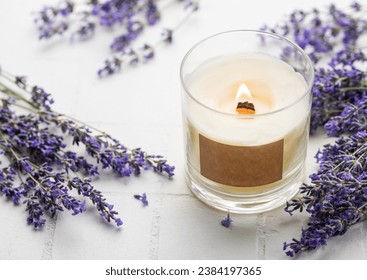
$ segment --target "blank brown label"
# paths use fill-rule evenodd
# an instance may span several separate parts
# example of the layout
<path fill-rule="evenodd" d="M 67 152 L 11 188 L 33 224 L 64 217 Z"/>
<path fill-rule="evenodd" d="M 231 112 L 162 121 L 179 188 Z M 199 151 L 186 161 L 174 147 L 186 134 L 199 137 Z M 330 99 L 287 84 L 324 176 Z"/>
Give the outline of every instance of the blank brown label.
<path fill-rule="evenodd" d="M 200 162 L 201 174 L 205 177 L 215 182 L 227 185 L 239 187 L 251 187 L 264 185 L 272 183 L 282 179 L 283 165 L 283 155 L 284 139 L 266 145 L 254 146 L 235 146 L 218 143 L 199 134 L 200 158 Z"/>

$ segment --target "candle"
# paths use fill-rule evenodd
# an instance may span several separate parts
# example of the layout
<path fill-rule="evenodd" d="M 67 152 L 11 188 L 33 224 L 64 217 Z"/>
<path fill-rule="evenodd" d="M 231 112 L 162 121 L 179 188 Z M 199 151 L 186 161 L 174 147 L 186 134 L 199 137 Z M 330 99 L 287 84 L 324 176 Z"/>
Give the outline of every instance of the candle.
<path fill-rule="evenodd" d="M 296 193 L 303 178 L 304 162 L 307 148 L 310 104 L 310 82 L 313 76 L 312 65 L 298 47 L 287 41 L 282 39 L 283 43 L 297 50 L 297 68 L 258 46 L 251 51 L 237 52 L 228 52 L 224 55 L 206 55 L 201 59 L 196 58 L 196 67 L 186 67 L 191 56 L 195 56 L 196 50 L 203 55 L 200 44 L 191 50 L 184 61 L 181 70 L 181 77 L 184 89 L 183 102 L 184 126 L 186 133 L 187 178 L 189 186 L 195 195 L 207 204 L 223 210 L 241 213 L 250 213 L 266 211 L 280 205 Z M 231 48 L 235 43 L 231 32 L 218 35 L 213 38 L 231 36 L 225 43 Z M 242 31 L 240 36 L 254 36 L 255 31 Z M 266 42 L 267 49 L 271 44 L 268 38 Z M 205 46 L 213 37 L 203 42 Z M 299 65 L 304 66 L 302 71 L 298 70 Z M 271 39 L 275 37 L 279 39 L 276 35 L 269 35 Z M 305 71 L 306 64 L 309 73 Z M 260 43 L 258 39 L 252 41 Z M 301 58 L 305 59 L 300 63 Z"/>
<path fill-rule="evenodd" d="M 193 140 L 192 146 L 196 148 L 190 156 L 197 169 L 202 169 L 202 164 L 208 164 L 216 176 L 222 170 L 213 169 L 211 162 L 199 159 L 205 156 L 199 149 L 199 135 L 218 143 L 235 146 L 252 147 L 257 147 L 280 141 L 286 142 L 280 148 L 286 150 L 278 162 L 277 168 L 287 171 L 294 157 L 306 147 L 300 143 L 308 117 L 308 106 L 296 106 L 282 113 L 271 115 L 266 115 L 289 105 L 301 97 L 307 89 L 307 85 L 303 77 L 285 62 L 268 56 L 256 54 L 248 54 L 225 57 L 206 62 L 187 78 L 187 84 L 197 101 L 216 111 L 225 114 L 217 114 L 210 110 L 204 110 L 193 102 L 189 107 L 188 118 Z M 249 101 L 255 105 L 255 118 L 236 113 L 238 100 Z M 235 184 L 241 187 L 257 187 L 256 181 L 249 182 L 240 179 Z M 259 171 L 251 168 L 242 171 L 256 176 Z M 260 180 L 258 184 L 265 185 L 267 174 L 262 174 L 264 181 Z M 220 183 L 227 185 L 225 179 L 219 180 Z M 244 165 L 254 159 L 245 159 Z M 253 190 L 246 189 L 242 191 L 248 192 Z M 222 75 L 223 71 L 227 75 Z"/>

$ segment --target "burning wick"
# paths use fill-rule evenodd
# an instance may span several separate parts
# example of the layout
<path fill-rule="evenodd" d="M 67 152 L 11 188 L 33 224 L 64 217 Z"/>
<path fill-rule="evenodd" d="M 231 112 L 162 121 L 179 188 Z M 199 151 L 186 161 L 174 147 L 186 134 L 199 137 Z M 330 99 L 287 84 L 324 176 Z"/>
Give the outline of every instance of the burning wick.
<path fill-rule="evenodd" d="M 236 109 L 236 112 L 240 114 L 255 114 L 256 111 L 255 110 L 254 104 L 247 101 L 243 102 L 238 102 Z"/>
<path fill-rule="evenodd" d="M 240 114 L 255 114 L 256 111 L 255 110 L 254 104 L 247 101 L 243 102 L 238 102 L 236 109 L 236 112 Z M 244 96 L 245 97 L 252 99 L 252 96 L 248 88 L 245 84 L 246 83 L 242 83 L 238 89 L 236 97 L 237 100 Z"/>

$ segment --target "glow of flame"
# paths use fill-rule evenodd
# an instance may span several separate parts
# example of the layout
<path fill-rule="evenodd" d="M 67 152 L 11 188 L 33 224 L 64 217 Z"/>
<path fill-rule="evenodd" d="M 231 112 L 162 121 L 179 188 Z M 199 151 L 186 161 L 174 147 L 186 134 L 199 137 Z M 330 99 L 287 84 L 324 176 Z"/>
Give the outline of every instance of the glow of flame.
<path fill-rule="evenodd" d="M 246 85 L 245 83 L 242 83 L 239 87 L 237 91 L 236 100 L 243 99 L 248 99 L 248 98 L 252 99 L 252 96 L 250 91 Z"/>

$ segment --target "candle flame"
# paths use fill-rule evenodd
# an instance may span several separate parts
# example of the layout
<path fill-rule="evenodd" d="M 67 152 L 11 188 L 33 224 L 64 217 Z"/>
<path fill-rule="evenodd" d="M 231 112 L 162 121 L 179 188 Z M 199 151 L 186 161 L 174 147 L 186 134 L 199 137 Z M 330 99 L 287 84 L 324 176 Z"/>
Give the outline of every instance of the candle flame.
<path fill-rule="evenodd" d="M 243 99 L 248 99 L 248 98 L 252 99 L 252 96 L 250 91 L 248 87 L 247 87 L 245 83 L 242 83 L 239 87 L 237 91 L 236 100 Z"/>

